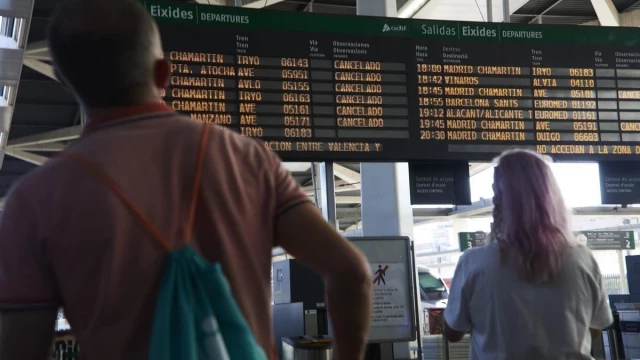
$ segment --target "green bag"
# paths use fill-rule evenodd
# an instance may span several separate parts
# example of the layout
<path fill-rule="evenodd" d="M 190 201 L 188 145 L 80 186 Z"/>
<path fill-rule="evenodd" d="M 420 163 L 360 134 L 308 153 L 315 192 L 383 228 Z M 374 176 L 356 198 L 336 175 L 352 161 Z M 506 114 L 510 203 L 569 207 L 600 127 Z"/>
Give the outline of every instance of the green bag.
<path fill-rule="evenodd" d="M 173 251 L 166 241 L 124 194 L 118 185 L 110 178 L 89 162 L 79 156 L 69 153 L 62 154 L 78 162 L 107 184 L 139 220 L 152 236 L 168 253 L 158 295 L 150 341 L 149 360 L 267 360 L 266 354 L 256 341 L 237 304 L 220 265 L 210 263 L 196 252 L 189 244 L 191 238 L 197 202 L 199 196 L 200 182 L 210 126 L 206 123 L 202 132 L 188 220 L 184 229 L 185 246 Z"/>
<path fill-rule="evenodd" d="M 171 252 L 168 256 L 164 275 L 157 300 L 149 354 L 149 360 L 175 360 L 182 359 L 191 360 L 256 359 L 266 359 L 265 353 L 257 344 L 236 303 L 219 264 L 210 264 L 194 251 L 190 246 L 186 245 L 181 249 Z"/>

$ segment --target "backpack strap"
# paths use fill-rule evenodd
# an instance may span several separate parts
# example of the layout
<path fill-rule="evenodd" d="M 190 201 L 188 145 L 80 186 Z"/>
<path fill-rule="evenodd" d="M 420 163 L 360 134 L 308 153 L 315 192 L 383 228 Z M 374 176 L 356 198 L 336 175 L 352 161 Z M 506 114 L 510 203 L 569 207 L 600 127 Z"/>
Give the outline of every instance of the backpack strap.
<path fill-rule="evenodd" d="M 108 186 L 111 190 L 133 214 L 152 237 L 166 252 L 170 252 L 171 248 L 166 240 L 160 233 L 124 193 L 121 187 L 110 177 L 89 161 L 78 155 L 68 152 L 63 152 L 59 154 L 68 158 L 78 163 Z M 210 124 L 206 123 L 203 128 L 198 152 L 197 163 L 187 221 L 185 225 L 183 236 L 186 243 L 190 242 L 200 190 L 201 178 L 209 135 Z"/>
<path fill-rule="evenodd" d="M 205 158 L 206 156 L 206 151 L 209 140 L 210 130 L 210 123 L 205 123 L 202 131 L 198 153 L 196 169 L 194 176 L 194 180 L 192 188 L 192 194 L 187 221 L 184 228 L 183 241 L 187 244 L 191 242 L 197 206 L 201 187 L 201 181 Z"/>

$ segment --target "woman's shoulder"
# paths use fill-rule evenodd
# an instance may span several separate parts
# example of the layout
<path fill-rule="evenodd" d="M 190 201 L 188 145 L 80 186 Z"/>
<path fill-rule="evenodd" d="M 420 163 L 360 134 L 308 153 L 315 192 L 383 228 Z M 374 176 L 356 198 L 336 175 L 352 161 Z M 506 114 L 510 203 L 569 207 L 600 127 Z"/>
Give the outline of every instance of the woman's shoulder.
<path fill-rule="evenodd" d="M 576 261 L 585 262 L 591 262 L 594 258 L 591 250 L 587 246 L 580 244 L 573 244 L 568 247 L 566 253 L 569 258 Z"/>
<path fill-rule="evenodd" d="M 566 252 L 565 259 L 565 264 L 569 267 L 579 269 L 583 269 L 580 271 L 589 273 L 593 275 L 599 271 L 598 265 L 595 259 L 591 250 L 587 247 L 581 244 L 576 244 L 569 247 Z"/>
<path fill-rule="evenodd" d="M 494 263 L 499 255 L 499 246 L 497 242 L 491 242 L 486 245 L 474 248 L 469 249 L 465 251 L 460 259 L 460 261 L 470 265 L 481 265 L 487 263 Z"/>

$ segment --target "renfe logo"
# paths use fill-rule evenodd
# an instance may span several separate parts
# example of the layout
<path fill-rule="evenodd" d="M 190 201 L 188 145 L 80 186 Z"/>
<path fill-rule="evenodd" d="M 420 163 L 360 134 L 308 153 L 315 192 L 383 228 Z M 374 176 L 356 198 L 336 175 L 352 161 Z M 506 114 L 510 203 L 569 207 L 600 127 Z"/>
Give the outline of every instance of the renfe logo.
<path fill-rule="evenodd" d="M 389 26 L 389 25 L 385 23 L 382 30 L 383 34 L 385 32 L 393 31 L 394 32 L 402 31 L 406 31 L 408 27 L 406 26 L 399 25 L 395 25 Z"/>
<path fill-rule="evenodd" d="M 178 7 L 165 7 L 158 5 L 151 5 L 150 8 L 150 12 L 153 17 L 170 19 L 174 19 L 191 20 L 195 19 L 195 13 L 191 10 L 184 10 Z"/>

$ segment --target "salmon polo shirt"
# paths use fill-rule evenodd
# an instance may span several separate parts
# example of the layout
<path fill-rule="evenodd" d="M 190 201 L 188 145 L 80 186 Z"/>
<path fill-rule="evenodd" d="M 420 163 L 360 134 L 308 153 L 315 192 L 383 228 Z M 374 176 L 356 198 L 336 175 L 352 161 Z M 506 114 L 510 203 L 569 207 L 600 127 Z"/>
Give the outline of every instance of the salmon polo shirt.
<path fill-rule="evenodd" d="M 134 359 L 146 358 L 154 309 L 165 253 L 108 187 L 80 165 L 65 157 L 56 157 L 20 179 L 10 192 L 0 219 L 0 310 L 31 310 L 62 307 L 80 344 L 84 360 Z M 275 224 L 279 215 L 308 199 L 297 183 L 281 165 L 279 158 L 262 144 L 221 127 L 213 126 L 206 154 L 194 231 L 194 246 L 208 261 L 221 263 L 240 308 L 261 346 L 270 354 L 273 345 L 270 277 L 271 251 L 275 245 Z M 84 157 L 111 177 L 174 248 L 183 244 L 182 227 L 186 220 L 202 128 L 202 124 L 178 115 L 161 103 L 117 110 L 104 119 L 94 119 L 81 138 L 69 146 L 68 151 Z"/>

